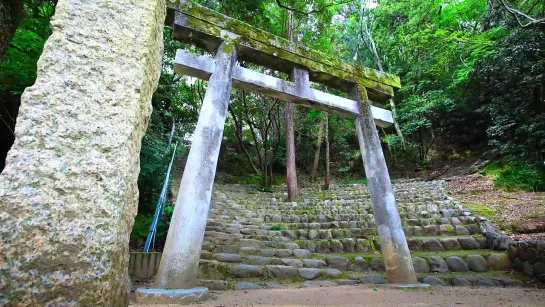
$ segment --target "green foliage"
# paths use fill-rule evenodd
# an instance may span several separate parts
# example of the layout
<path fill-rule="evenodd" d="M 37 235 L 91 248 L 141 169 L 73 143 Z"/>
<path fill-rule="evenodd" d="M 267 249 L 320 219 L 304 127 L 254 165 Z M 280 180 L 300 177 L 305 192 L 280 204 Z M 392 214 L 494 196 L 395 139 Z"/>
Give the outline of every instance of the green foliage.
<path fill-rule="evenodd" d="M 42 52 L 44 44 L 51 33 L 51 28 L 49 22 L 54 13 L 54 9 L 56 1 L 51 1 L 41 0 L 37 1 L 31 0 L 25 0 L 24 7 L 25 11 L 25 15 L 9 45 L 5 56 L 3 60 L 0 64 L 0 93 L 5 92 L 16 94 L 21 94 L 24 89 L 33 84 L 36 78 L 37 64 L 38 59 Z"/>
<path fill-rule="evenodd" d="M 499 187 L 529 190 L 545 190 L 545 172 L 542 166 L 539 168 L 534 165 L 519 161 L 513 157 L 508 157 L 503 160 L 494 162 L 487 165 L 487 166 L 479 172 L 484 175 L 491 176 L 494 178 L 494 184 Z"/>
<path fill-rule="evenodd" d="M 285 226 L 281 224 L 276 224 L 272 226 L 271 226 L 270 230 L 279 231 L 284 230 L 285 228 Z"/>

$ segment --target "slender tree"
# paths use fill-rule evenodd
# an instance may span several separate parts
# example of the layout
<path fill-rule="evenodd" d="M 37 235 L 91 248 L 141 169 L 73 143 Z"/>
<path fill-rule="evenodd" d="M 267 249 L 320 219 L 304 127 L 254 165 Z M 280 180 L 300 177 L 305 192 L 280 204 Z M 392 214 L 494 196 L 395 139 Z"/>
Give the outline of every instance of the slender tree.
<path fill-rule="evenodd" d="M 13 36 L 24 14 L 23 4 L 23 0 L 0 0 L 0 64 L 7 50 L 7 47 Z"/>

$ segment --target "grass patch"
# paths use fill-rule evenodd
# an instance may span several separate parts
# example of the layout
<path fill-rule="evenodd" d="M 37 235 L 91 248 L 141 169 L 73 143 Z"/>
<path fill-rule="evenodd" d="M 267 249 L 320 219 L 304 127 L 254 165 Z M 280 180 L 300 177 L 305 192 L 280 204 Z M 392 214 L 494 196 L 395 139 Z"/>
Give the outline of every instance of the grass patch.
<path fill-rule="evenodd" d="M 510 189 L 520 189 L 530 191 L 545 190 L 545 171 L 542 166 L 538 167 L 534 165 L 522 162 L 513 157 L 507 157 L 505 159 L 491 163 L 478 172 L 481 174 L 492 177 L 495 186 Z"/>
<path fill-rule="evenodd" d="M 494 218 L 497 214 L 498 213 L 496 209 L 486 204 L 478 203 L 466 203 L 462 204 L 465 205 L 474 215 L 478 216 L 482 216 L 488 218 Z"/>

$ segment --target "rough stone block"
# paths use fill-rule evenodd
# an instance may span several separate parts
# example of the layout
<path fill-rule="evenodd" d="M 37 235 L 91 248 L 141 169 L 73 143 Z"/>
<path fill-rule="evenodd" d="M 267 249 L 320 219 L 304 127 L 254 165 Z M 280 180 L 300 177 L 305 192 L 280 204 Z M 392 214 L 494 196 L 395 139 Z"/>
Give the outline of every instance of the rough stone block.
<path fill-rule="evenodd" d="M 198 288 L 184 289 L 165 289 L 143 288 L 137 289 L 135 293 L 136 303 L 141 305 L 156 304 L 161 304 L 165 305 L 170 304 L 187 304 L 199 302 L 209 299 L 212 296 L 207 288 L 199 287 Z"/>
<path fill-rule="evenodd" d="M 507 254 L 503 253 L 501 254 L 493 254 L 488 257 L 488 264 L 491 270 L 506 270 L 511 268 L 511 262 L 510 258 Z"/>
<path fill-rule="evenodd" d="M 299 268 L 303 267 L 303 263 L 302 261 L 298 259 L 282 258 L 281 260 L 283 265 L 290 266 L 297 268 Z"/>
<path fill-rule="evenodd" d="M 241 264 L 240 265 L 236 265 L 232 266 L 229 272 L 230 275 L 234 277 L 245 278 L 255 277 L 259 277 L 263 276 L 263 272 L 262 268 L 258 266 Z"/>
<path fill-rule="evenodd" d="M 234 289 L 237 290 L 249 290 L 262 289 L 262 286 L 259 285 L 255 283 L 249 282 L 240 282 L 236 284 L 235 283 Z"/>
<path fill-rule="evenodd" d="M 382 272 L 386 271 L 385 269 L 384 260 L 383 258 L 375 257 L 376 258 L 372 258 L 369 264 L 370 268 L 375 271 Z"/>
<path fill-rule="evenodd" d="M 297 275 L 297 268 L 291 266 L 279 265 L 268 265 L 267 268 L 268 276 L 269 278 L 286 279 L 292 279 L 296 277 Z"/>
<path fill-rule="evenodd" d="M 350 261 L 346 258 L 341 256 L 329 256 L 326 258 L 326 262 L 327 264 L 330 268 L 334 268 L 342 270 L 346 270 L 348 266 L 349 262 Z"/>
<path fill-rule="evenodd" d="M 439 240 L 441 244 L 445 250 L 458 250 L 462 249 L 460 244 L 456 238 L 443 238 Z"/>
<path fill-rule="evenodd" d="M 457 256 L 450 256 L 445 259 L 449 271 L 454 272 L 464 272 L 469 271 L 469 268 L 466 262 L 461 258 Z"/>
<path fill-rule="evenodd" d="M 386 279 L 383 277 L 379 275 L 366 275 L 359 278 L 360 283 L 365 284 L 384 284 L 388 283 Z"/>
<path fill-rule="evenodd" d="M 467 250 L 479 249 L 480 247 L 480 246 L 476 239 L 472 237 L 469 237 L 465 238 L 458 238 L 458 242 L 459 242 L 462 248 L 462 249 Z"/>
<path fill-rule="evenodd" d="M 429 259 L 430 270 L 433 272 L 447 272 L 449 271 L 445 261 L 441 257 L 437 256 L 430 256 Z"/>
<path fill-rule="evenodd" d="M 428 284 L 432 286 L 446 286 L 446 284 L 441 278 L 434 276 L 427 276 L 422 279 L 422 281 L 423 283 Z"/>
<path fill-rule="evenodd" d="M 466 262 L 468 266 L 471 271 L 480 272 L 484 272 L 488 271 L 488 263 L 486 259 L 480 255 L 468 255 L 466 261 Z"/>
<path fill-rule="evenodd" d="M 236 254 L 232 254 L 220 253 L 219 254 L 215 254 L 215 257 L 214 255 L 215 260 L 223 262 L 242 262 L 242 257 Z"/>
<path fill-rule="evenodd" d="M 326 267 L 326 265 L 327 265 L 325 261 L 318 259 L 303 259 L 303 263 L 304 267 L 313 268 L 317 268 Z"/>
<path fill-rule="evenodd" d="M 470 281 L 464 278 L 459 277 L 452 279 L 452 285 L 454 286 L 471 287 L 472 285 Z"/>
<path fill-rule="evenodd" d="M 9 284 L 9 299 L 2 295 L 0 305 L 32 305 L 36 306 L 69 305 L 79 302 L 93 306 L 122 306 L 128 303 L 127 289 L 129 281 L 127 270 L 129 259 L 128 242 L 138 204 L 137 180 L 140 168 L 139 152 L 151 110 L 151 97 L 156 88 L 161 69 L 163 24 L 165 16 L 164 1 L 116 1 L 115 8 L 98 1 L 58 0 L 52 31 L 38 62 L 37 81 L 23 93 L 15 130 L 15 142 L 8 154 L 5 168 L 0 176 L 0 230 L 2 262 L 0 269 L 1 283 Z"/>
<path fill-rule="evenodd" d="M 322 274 L 322 270 L 317 268 L 299 268 L 298 271 L 299 276 L 307 280 L 312 280 L 317 278 Z"/>
<path fill-rule="evenodd" d="M 422 243 L 422 250 L 427 251 L 443 251 L 444 249 L 440 242 L 436 239 L 432 239 L 423 240 Z"/>
<path fill-rule="evenodd" d="M 311 253 L 310 252 L 309 250 L 303 249 L 294 249 L 293 252 L 293 256 L 297 258 L 309 258 Z"/>
<path fill-rule="evenodd" d="M 427 273 L 430 271 L 430 267 L 426 261 L 425 259 L 419 257 L 415 257 L 413 258 L 412 259 L 412 263 L 416 274 L 417 273 Z"/>

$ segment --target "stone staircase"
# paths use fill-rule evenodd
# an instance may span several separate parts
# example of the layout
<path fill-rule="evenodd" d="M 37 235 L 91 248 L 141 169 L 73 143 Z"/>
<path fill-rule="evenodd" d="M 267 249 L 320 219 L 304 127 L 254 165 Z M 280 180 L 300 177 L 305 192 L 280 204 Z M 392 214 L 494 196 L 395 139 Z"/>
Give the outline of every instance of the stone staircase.
<path fill-rule="evenodd" d="M 362 283 L 386 283 L 384 264 L 368 190 L 364 185 L 356 184 L 332 186 L 329 191 L 322 191 L 317 187 L 301 189 L 301 202 L 286 202 L 286 192 L 263 193 L 249 186 L 216 184 L 208 219 L 200 262 L 200 277 L 202 285 L 215 290 L 267 288 L 283 287 L 287 284 L 296 283 L 303 287 L 342 285 Z M 443 181 L 407 181 L 395 183 L 394 187 L 403 226 L 411 252 L 414 267 L 420 281 L 434 285 L 491 286 L 525 286 L 525 276 L 507 271 L 512 267 L 508 252 L 490 250 L 488 240 L 482 235 L 479 223 L 485 218 L 473 216 L 470 211 L 446 195 Z"/>

